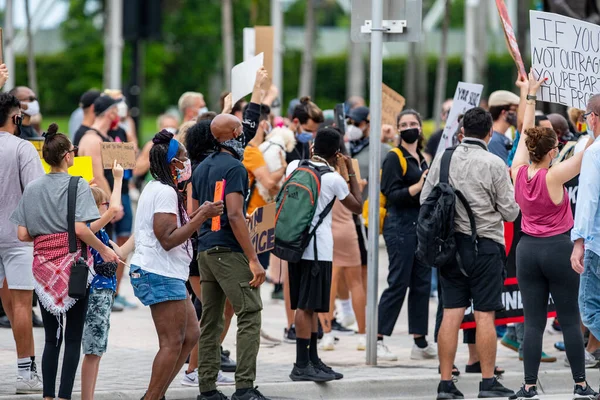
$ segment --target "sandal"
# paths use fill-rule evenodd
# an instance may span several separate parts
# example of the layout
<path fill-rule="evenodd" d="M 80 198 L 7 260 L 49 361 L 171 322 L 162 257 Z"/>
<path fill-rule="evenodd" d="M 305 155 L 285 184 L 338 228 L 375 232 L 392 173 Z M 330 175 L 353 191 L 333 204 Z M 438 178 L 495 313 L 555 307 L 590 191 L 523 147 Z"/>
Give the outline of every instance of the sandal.
<path fill-rule="evenodd" d="M 453 365 L 452 374 L 453 377 L 457 377 L 460 376 L 460 371 L 456 365 Z M 438 374 L 441 373 L 440 367 L 438 367 Z"/>
<path fill-rule="evenodd" d="M 481 373 L 481 366 L 480 362 L 476 362 L 476 363 L 470 365 L 466 365 L 465 368 L 465 372 L 468 373 Z M 496 366 L 494 371 L 494 375 L 499 376 L 500 376 L 505 373 L 505 370 L 500 368 Z"/>

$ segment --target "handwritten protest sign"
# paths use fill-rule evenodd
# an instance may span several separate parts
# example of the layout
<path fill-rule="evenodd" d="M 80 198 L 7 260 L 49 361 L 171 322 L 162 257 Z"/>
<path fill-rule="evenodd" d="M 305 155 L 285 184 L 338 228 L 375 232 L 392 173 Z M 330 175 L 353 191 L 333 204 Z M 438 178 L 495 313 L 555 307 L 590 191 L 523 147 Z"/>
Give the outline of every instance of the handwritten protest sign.
<path fill-rule="evenodd" d="M 273 77 L 273 66 L 274 44 L 274 28 L 271 26 L 255 26 L 255 53 L 264 53 L 264 60 L 263 64 L 269 75 L 269 77 Z"/>
<path fill-rule="evenodd" d="M 437 151 L 438 154 L 444 151 L 445 149 L 454 145 L 454 137 L 459 125 L 458 117 L 470 109 L 479 106 L 483 85 L 459 82 L 455 93 L 452 107 L 449 113 Z"/>
<path fill-rule="evenodd" d="M 509 51 L 515 62 L 519 71 L 519 75 L 525 79 L 527 78 L 527 75 L 518 44 L 508 12 L 506 5 L 504 0 L 496 0 L 497 9 L 500 17 L 505 35 L 505 37 Z"/>
<path fill-rule="evenodd" d="M 569 106 L 585 110 L 589 99 L 592 95 L 600 93 L 600 26 L 556 14 L 536 11 L 530 11 L 532 62 L 535 77 L 543 77 L 547 79 L 543 84 L 537 94 L 538 100 Z"/>
<path fill-rule="evenodd" d="M 388 86 L 382 83 L 382 124 L 388 124 L 397 127 L 396 119 L 398 115 L 403 109 L 405 105 L 405 98 L 401 95 Z"/>
<path fill-rule="evenodd" d="M 135 168 L 136 162 L 135 146 L 134 143 L 114 142 L 102 143 L 102 147 L 101 151 L 103 167 L 105 169 L 112 169 L 114 161 L 115 160 L 125 169 L 131 169 Z"/>
<path fill-rule="evenodd" d="M 252 214 L 248 223 L 248 227 L 250 234 L 251 241 L 257 254 L 260 254 L 272 250 L 275 246 L 275 235 L 274 237 L 276 207 L 276 203 L 271 203 L 256 209 Z"/>
<path fill-rule="evenodd" d="M 75 157 L 73 166 L 68 169 L 68 173 L 73 176 L 80 176 L 88 182 L 89 182 L 93 179 L 93 175 L 92 158 L 88 156 L 82 156 L 80 157 Z M 51 169 L 50 165 L 49 165 L 42 159 L 42 165 L 46 173 L 49 173 Z"/>
<path fill-rule="evenodd" d="M 255 83 L 257 71 L 263 66 L 264 57 L 264 53 L 260 53 L 254 57 L 233 67 L 231 71 L 231 81 L 232 103 L 234 104 L 242 98 L 252 92 Z"/>

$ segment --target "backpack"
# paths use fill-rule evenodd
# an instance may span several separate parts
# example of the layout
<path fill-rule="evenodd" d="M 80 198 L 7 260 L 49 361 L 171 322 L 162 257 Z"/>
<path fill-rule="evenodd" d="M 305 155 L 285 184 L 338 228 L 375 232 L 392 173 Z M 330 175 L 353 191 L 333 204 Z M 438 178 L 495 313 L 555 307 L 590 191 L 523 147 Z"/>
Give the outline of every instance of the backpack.
<path fill-rule="evenodd" d="M 321 187 L 321 179 L 324 174 L 333 172 L 328 166 L 317 166 L 306 160 L 302 160 L 297 168 L 284 183 L 276 199 L 275 236 L 275 246 L 272 252 L 276 257 L 289 262 L 296 263 L 300 261 L 306 248 L 327 215 L 331 212 L 335 199 L 329 203 L 321 213 L 315 226 L 312 230 L 311 225 L 316 213 Z M 318 261 L 317 244 L 316 239 L 314 243 L 315 253 L 315 260 Z"/>
<path fill-rule="evenodd" d="M 430 267 L 442 268 L 455 258 L 462 273 L 467 276 L 458 253 L 455 238 L 455 227 L 454 222 L 456 201 L 457 197 L 465 208 L 469 218 L 471 229 L 471 240 L 474 247 L 475 255 L 477 254 L 477 235 L 474 215 L 464 195 L 458 190 L 452 187 L 449 182 L 449 168 L 452 155 L 457 146 L 445 150 L 442 157 L 440 171 L 440 179 L 438 183 L 421 206 L 416 230 L 418 241 L 416 253 L 417 259 L 423 264 Z"/>
<path fill-rule="evenodd" d="M 387 212 L 386 206 L 387 200 L 385 196 L 380 192 L 379 197 L 380 202 L 379 205 L 379 222 L 380 220 L 379 229 L 379 233 L 382 234 L 383 230 L 384 222 Z M 406 173 L 407 169 L 407 162 L 405 157 L 400 149 L 396 147 L 391 150 L 390 151 L 395 153 L 398 157 L 402 172 L 403 177 Z M 362 214 L 364 222 L 364 226 L 368 228 L 369 214 L 369 200 L 367 199 L 363 205 L 363 210 Z M 381 176 L 381 170 L 380 172 L 380 178 Z"/>

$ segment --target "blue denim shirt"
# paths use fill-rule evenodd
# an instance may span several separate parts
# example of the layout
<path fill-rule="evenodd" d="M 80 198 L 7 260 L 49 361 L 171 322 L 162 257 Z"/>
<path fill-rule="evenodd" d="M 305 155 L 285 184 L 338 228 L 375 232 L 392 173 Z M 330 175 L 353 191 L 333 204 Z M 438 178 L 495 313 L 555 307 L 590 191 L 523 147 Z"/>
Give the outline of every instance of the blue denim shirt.
<path fill-rule="evenodd" d="M 598 137 L 590 147 L 585 151 L 582 164 L 577 197 L 574 226 L 571 232 L 571 239 L 574 241 L 580 239 L 584 239 L 586 249 L 600 256 L 600 207 L 598 207 L 600 199 L 600 137 Z"/>

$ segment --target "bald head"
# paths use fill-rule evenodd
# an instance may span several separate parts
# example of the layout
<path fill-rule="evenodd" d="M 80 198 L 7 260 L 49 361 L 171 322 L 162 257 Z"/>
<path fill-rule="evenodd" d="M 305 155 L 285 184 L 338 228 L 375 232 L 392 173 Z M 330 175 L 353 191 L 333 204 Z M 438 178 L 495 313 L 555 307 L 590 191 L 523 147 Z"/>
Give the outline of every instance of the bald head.
<path fill-rule="evenodd" d="M 600 115 L 600 94 L 596 94 L 590 98 L 588 103 L 587 110 L 595 113 Z"/>
<path fill-rule="evenodd" d="M 242 133 L 242 125 L 239 119 L 233 115 L 229 114 L 218 114 L 212 121 L 210 127 L 212 133 L 216 140 L 220 143 L 236 138 Z"/>
<path fill-rule="evenodd" d="M 569 127 L 566 118 L 559 114 L 555 113 L 547 115 L 547 117 L 550 122 L 552 127 L 559 137 L 563 137 L 569 133 Z"/>

